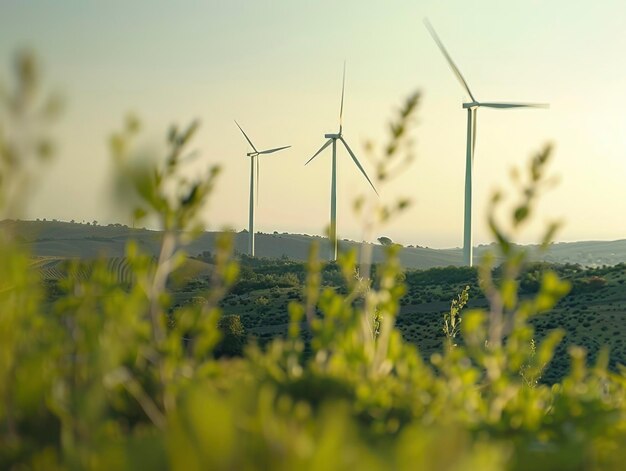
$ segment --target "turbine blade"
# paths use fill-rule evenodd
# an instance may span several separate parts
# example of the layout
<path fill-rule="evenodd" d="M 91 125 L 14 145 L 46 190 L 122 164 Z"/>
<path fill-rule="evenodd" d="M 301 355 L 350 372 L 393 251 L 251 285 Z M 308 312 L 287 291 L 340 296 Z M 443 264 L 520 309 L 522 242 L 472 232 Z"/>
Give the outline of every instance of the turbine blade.
<path fill-rule="evenodd" d="M 346 63 L 344 60 L 343 76 L 342 87 L 341 103 L 340 108 L 339 122 L 340 126 L 339 130 L 339 134 L 341 134 L 342 129 L 342 125 L 343 109 L 344 103 L 345 83 Z"/>
<path fill-rule="evenodd" d="M 259 190 L 260 170 L 260 160 L 257 155 L 256 160 L 256 202 L 255 202 L 257 207 L 258 207 L 259 197 Z"/>
<path fill-rule="evenodd" d="M 511 103 L 493 102 L 488 103 L 479 103 L 479 106 L 490 108 L 506 109 L 511 108 L 549 108 L 549 104 L 535 103 Z"/>
<path fill-rule="evenodd" d="M 282 146 L 284 147 L 275 148 L 262 151 L 258 152 L 260 154 L 269 154 L 285 149 L 292 147 L 290 146 Z"/>
<path fill-rule="evenodd" d="M 368 176 L 355 155 L 345 140 L 340 136 L 339 138 L 342 142 L 352 158 L 354 162 L 365 177 L 377 195 L 379 195 L 376 189 Z"/>
<path fill-rule="evenodd" d="M 446 49 L 429 20 L 425 17 L 424 22 L 426 27 L 444 56 L 453 72 L 456 76 L 471 98 L 475 102 L 476 100 L 473 95 L 466 81 L 458 68 L 447 51 Z"/>
<path fill-rule="evenodd" d="M 333 139 L 329 139 L 308 161 L 304 164 L 306 165 L 310 162 L 317 156 L 327 147 L 331 144 L 332 140 Z"/>
<path fill-rule="evenodd" d="M 243 134 L 246 139 L 255 152 L 257 152 L 257 150 L 249 138 L 238 123 L 237 123 L 236 119 L 235 122 L 238 127 Z"/>

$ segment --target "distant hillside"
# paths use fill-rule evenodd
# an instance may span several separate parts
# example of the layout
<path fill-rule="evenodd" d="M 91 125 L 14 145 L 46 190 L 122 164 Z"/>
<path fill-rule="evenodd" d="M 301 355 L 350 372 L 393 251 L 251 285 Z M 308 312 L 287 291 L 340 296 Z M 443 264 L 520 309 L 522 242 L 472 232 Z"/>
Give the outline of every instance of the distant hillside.
<path fill-rule="evenodd" d="M 100 226 L 76 223 L 49 221 L 18 221 L 6 220 L 0 222 L 0 230 L 12 232 L 18 240 L 30 248 L 36 257 L 73 257 L 87 259 L 102 256 L 111 258 L 124 256 L 125 246 L 129 239 L 135 239 L 143 249 L 156 255 L 159 247 L 160 232 L 143 229 L 134 229 L 119 225 Z M 615 241 L 591 241 L 553 244 L 546 253 L 538 253 L 536 246 L 532 247 L 535 259 L 559 263 L 576 263 L 588 266 L 613 265 L 626 262 L 626 239 Z M 326 253 L 327 239 L 317 236 L 294 234 L 275 234 L 258 233 L 256 239 L 256 256 L 272 258 L 286 257 L 293 260 L 306 260 L 311 242 L 316 240 L 320 243 L 322 256 Z M 424 269 L 435 267 L 461 265 L 462 259 L 461 249 L 435 249 L 416 247 L 405 247 L 400 254 L 404 267 Z M 195 255 L 205 251 L 213 251 L 218 232 L 205 232 L 187 248 L 190 254 Z M 247 232 L 233 233 L 236 250 L 240 253 L 247 253 Z M 376 244 L 372 244 L 374 263 L 383 260 L 383 247 Z M 358 242 L 341 240 L 339 250 L 362 246 Z M 490 246 L 479 246 L 474 250 L 477 257 L 488 250 Z"/>

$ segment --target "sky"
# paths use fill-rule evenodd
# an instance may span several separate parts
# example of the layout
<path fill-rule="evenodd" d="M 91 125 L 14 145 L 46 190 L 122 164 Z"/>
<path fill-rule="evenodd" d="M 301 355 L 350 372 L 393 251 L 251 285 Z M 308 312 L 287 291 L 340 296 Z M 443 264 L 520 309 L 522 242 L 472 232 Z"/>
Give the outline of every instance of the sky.
<path fill-rule="evenodd" d="M 209 229 L 246 228 L 248 217 L 249 165 L 247 144 L 232 120 L 239 122 L 258 148 L 292 145 L 291 149 L 263 157 L 256 228 L 261 231 L 323 234 L 328 224 L 330 197 L 330 150 L 303 166 L 324 141 L 323 134 L 337 131 L 343 61 L 347 63 L 343 134 L 371 177 L 374 171 L 363 150 L 365 141 L 384 142 L 387 123 L 404 99 L 416 89 L 423 93 L 414 130 L 416 160 L 400 177 L 380 189 L 382 202 L 409 196 L 413 206 L 376 232 L 400 243 L 442 248 L 462 245 L 466 115 L 461 106 L 467 98 L 421 21 L 429 17 L 479 101 L 549 102 L 549 110 L 479 110 L 474 176 L 474 244 L 491 242 L 485 219 L 487 203 L 496 186 L 512 194 L 509 178 L 511 167 L 524 166 L 532 155 L 550 141 L 556 148 L 548 171 L 559 177 L 559 185 L 542 197 L 534 223 L 519 241 L 534 242 L 549 220 L 564 222 L 558 241 L 626 239 L 626 86 L 626 5 L 621 1 L 532 0 L 521 2 L 483 1 L 307 1 L 109 1 L 81 0 L 33 1 L 5 0 L 0 5 L 0 80 L 7 80 L 14 51 L 26 46 L 35 50 L 44 63 L 45 83 L 65 96 L 67 110 L 53 130 L 59 144 L 58 158 L 48 166 L 24 217 L 109 222 L 129 222 L 128 213 L 111 203 L 111 159 L 106 142 L 130 111 L 141 118 L 145 142 L 161 143 L 170 124 L 184 125 L 197 118 L 203 124 L 193 143 L 202 155 L 192 165 L 194 174 L 217 162 L 224 170 L 204 217 Z M 357 195 L 375 196 L 346 153 L 338 150 L 338 231 L 340 238 L 363 239 L 362 223 L 351 209 Z"/>

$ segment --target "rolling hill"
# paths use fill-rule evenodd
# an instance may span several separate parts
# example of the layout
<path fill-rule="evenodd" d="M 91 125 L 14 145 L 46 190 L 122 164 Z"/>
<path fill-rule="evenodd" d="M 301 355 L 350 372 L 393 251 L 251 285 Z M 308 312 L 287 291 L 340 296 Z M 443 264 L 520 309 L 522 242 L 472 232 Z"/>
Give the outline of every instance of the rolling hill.
<path fill-rule="evenodd" d="M 126 242 L 134 238 L 142 248 L 150 253 L 157 254 L 160 238 L 160 232 L 144 229 L 133 229 L 118 224 L 105 226 L 57 221 L 23 221 L 5 220 L 0 222 L 0 230 L 11 232 L 20 243 L 29 248 L 35 257 L 55 257 L 88 259 L 100 256 L 111 258 L 124 256 Z M 588 267 L 626 263 L 626 239 L 614 241 L 588 241 L 552 244 L 546 252 L 539 252 L 538 246 L 530 246 L 533 260 L 557 263 L 577 263 Z M 328 240 L 316 235 L 275 233 L 258 233 L 256 239 L 256 252 L 259 257 L 276 258 L 285 257 L 294 260 L 306 260 L 311 242 L 319 241 L 323 255 Z M 417 269 L 461 265 L 462 255 L 460 248 L 438 249 L 408 246 L 401 251 L 401 261 L 406 268 Z M 216 238 L 220 232 L 205 232 L 187 248 L 190 255 L 214 250 Z M 247 247 L 247 231 L 232 232 L 236 252 L 244 254 Z M 383 246 L 371 243 L 374 263 L 381 261 L 384 255 Z M 341 240 L 339 250 L 362 246 L 360 242 Z M 479 257 L 491 247 L 485 245 L 476 247 L 474 256 Z"/>

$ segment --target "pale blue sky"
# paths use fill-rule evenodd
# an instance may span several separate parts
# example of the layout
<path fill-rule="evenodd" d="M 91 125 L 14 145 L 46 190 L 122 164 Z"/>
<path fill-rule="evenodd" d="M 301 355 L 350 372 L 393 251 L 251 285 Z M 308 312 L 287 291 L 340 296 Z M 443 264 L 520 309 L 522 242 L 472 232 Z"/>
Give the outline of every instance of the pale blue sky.
<path fill-rule="evenodd" d="M 465 135 L 464 94 L 422 24 L 424 15 L 431 19 L 479 100 L 550 102 L 550 110 L 480 111 L 475 172 L 475 243 L 488 242 L 483 214 L 490 191 L 505 180 L 511 165 L 522 163 L 547 140 L 556 143 L 556 154 L 551 169 L 561 177 L 561 184 L 544 198 L 539 223 L 556 216 L 566 221 L 560 240 L 626 238 L 626 121 L 623 116 L 626 100 L 626 6 L 623 2 L 533 1 L 273 1 L 175 2 L 153 1 L 3 1 L 0 7 L 0 57 L 2 77 L 6 79 L 11 53 L 24 44 L 33 47 L 44 60 L 47 82 L 64 91 L 68 108 L 57 130 L 62 150 L 29 208 L 29 217 L 111 221 L 118 219 L 107 202 L 109 162 L 105 139 L 130 109 L 142 117 L 148 138 L 159 139 L 171 121 L 183 123 L 197 117 L 204 123 L 195 144 L 204 154 L 198 165 L 219 161 L 226 168 L 207 217 L 212 229 L 227 225 L 240 229 L 247 225 L 248 173 L 245 142 L 232 121 L 237 119 L 259 147 L 293 145 L 291 150 L 264 158 L 257 226 L 262 231 L 322 233 L 329 220 L 330 155 L 323 155 L 304 169 L 303 164 L 323 142 L 323 133 L 336 131 L 343 59 L 348 61 L 344 135 L 358 155 L 366 138 L 380 139 L 391 112 L 409 92 L 419 88 L 424 93 L 416 135 L 418 160 L 391 188 L 383 188 L 383 199 L 405 194 L 416 201 L 413 207 L 381 232 L 400 242 L 441 247 L 461 245 Z M 339 154 L 339 235 L 361 239 L 360 225 L 351 213 L 351 200 L 369 188 L 345 154 Z"/>

